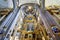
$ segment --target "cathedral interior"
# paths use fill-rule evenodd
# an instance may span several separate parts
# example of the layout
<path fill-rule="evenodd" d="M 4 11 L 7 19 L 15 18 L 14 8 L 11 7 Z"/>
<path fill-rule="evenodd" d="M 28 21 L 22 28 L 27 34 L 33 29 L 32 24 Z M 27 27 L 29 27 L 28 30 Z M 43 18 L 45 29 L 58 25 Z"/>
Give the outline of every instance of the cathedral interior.
<path fill-rule="evenodd" d="M 0 0 L 0 40 L 60 40 L 60 0 Z"/>

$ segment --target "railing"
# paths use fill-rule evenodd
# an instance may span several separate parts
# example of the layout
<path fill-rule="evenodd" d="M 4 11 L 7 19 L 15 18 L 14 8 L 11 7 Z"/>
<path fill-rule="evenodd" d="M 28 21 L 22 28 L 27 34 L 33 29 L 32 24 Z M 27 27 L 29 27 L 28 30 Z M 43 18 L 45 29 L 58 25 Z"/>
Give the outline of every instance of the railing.
<path fill-rule="evenodd" d="M 20 14 L 19 12 L 18 14 L 19 8 L 17 8 L 15 12 L 16 14 L 15 18 L 11 24 L 10 27 L 9 26 L 6 32 L 6 36 L 7 36 L 9 33 L 11 36 L 12 32 L 10 33 L 10 30 L 13 31 L 14 27 L 15 27 Z M 6 38 L 7 37 L 5 37 L 5 38 Z"/>

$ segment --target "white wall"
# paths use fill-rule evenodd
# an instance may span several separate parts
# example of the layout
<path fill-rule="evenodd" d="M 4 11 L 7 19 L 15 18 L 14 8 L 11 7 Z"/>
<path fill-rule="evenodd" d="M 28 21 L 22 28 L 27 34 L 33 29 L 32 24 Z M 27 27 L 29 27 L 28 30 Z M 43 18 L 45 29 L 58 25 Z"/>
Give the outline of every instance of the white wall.
<path fill-rule="evenodd" d="M 60 0 L 45 0 L 45 6 L 54 5 L 60 5 Z M 40 1 L 38 0 L 19 0 L 19 4 L 20 2 L 19 6 L 20 5 L 26 3 L 38 3 Z"/>
<path fill-rule="evenodd" d="M 13 4 L 12 0 L 11 0 L 4 1 L 6 0 L 0 0 L 0 8 L 13 8 Z M 60 0 L 45 0 L 45 6 L 54 5 L 55 4 L 56 5 L 60 5 Z M 39 0 L 19 0 L 19 5 L 26 3 L 38 3 Z"/>
<path fill-rule="evenodd" d="M 12 0 L 6 0 L 8 1 L 2 0 L 0 0 L 0 8 L 13 8 L 13 4 Z"/>
<path fill-rule="evenodd" d="M 19 4 L 20 2 L 19 6 L 20 5 L 26 3 L 38 3 L 37 0 L 19 0 Z"/>
<path fill-rule="evenodd" d="M 60 5 L 60 0 L 45 0 L 45 4 L 46 6 L 53 5 Z"/>

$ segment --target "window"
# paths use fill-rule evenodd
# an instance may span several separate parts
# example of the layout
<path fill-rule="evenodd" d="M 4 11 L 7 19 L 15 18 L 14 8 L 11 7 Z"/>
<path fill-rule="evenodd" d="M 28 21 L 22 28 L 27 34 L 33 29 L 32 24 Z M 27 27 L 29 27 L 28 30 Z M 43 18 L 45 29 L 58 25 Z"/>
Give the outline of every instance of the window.
<path fill-rule="evenodd" d="M 25 38 L 28 38 L 28 34 L 25 34 Z"/>

